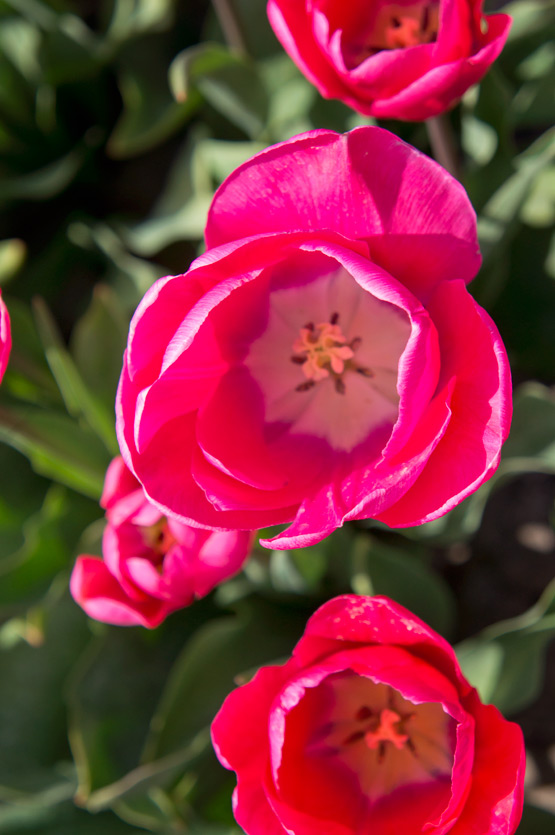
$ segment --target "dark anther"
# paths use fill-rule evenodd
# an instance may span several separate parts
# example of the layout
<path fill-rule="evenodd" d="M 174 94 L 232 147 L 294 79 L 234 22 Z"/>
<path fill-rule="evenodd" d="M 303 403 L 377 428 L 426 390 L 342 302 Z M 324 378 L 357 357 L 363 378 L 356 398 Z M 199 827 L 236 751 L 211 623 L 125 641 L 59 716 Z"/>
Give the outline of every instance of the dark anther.
<path fill-rule="evenodd" d="M 429 12 L 429 6 L 425 5 L 422 10 L 421 31 L 426 32 L 430 21 Z"/>
<path fill-rule="evenodd" d="M 357 742 L 364 738 L 364 731 L 356 731 L 349 736 L 343 741 L 342 745 L 349 745 Z"/>
<path fill-rule="evenodd" d="M 331 316 L 329 321 L 331 325 L 336 325 L 339 319 L 339 314 L 338 312 L 334 312 Z"/>
<path fill-rule="evenodd" d="M 362 341 L 361 337 L 354 337 L 349 344 L 349 347 L 354 351 L 356 351 L 360 346 L 362 342 Z"/>
<path fill-rule="evenodd" d="M 341 394 L 345 394 L 345 385 L 342 379 L 340 378 L 336 378 L 335 381 L 335 389 L 337 393 Z"/>
<path fill-rule="evenodd" d="M 396 17 L 393 17 L 391 20 L 392 26 L 395 28 L 400 28 L 402 25 L 401 21 Z"/>
<path fill-rule="evenodd" d="M 378 750 L 378 763 L 381 764 L 383 763 L 385 757 L 386 749 L 385 742 L 380 740 Z"/>
<path fill-rule="evenodd" d="M 313 322 L 309 322 L 304 325 L 304 328 L 310 331 L 314 331 L 315 326 Z"/>
<path fill-rule="evenodd" d="M 314 380 L 308 380 L 298 385 L 295 389 L 295 391 L 300 392 L 305 392 L 309 390 L 316 385 Z"/>
<path fill-rule="evenodd" d="M 364 367 L 356 367 L 356 372 L 367 378 L 371 378 L 375 376 L 373 371 L 371 369 Z"/>
<path fill-rule="evenodd" d="M 294 355 L 291 358 L 291 362 L 300 365 L 304 364 L 306 361 L 306 356 L 302 356 Z"/>
<path fill-rule="evenodd" d="M 362 721 L 366 720 L 370 718 L 374 715 L 374 711 L 370 707 L 366 706 L 362 706 L 357 712 L 355 718 L 358 721 Z"/>

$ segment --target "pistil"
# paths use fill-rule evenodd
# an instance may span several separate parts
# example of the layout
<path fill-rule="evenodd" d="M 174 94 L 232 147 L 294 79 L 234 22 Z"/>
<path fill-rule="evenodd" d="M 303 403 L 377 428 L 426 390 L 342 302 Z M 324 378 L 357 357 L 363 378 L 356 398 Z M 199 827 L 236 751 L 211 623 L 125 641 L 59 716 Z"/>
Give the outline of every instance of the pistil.
<path fill-rule="evenodd" d="M 307 379 L 296 387 L 296 391 L 304 392 L 309 390 L 322 380 L 332 377 L 334 381 L 335 392 L 344 395 L 346 388 L 343 377 L 345 370 L 351 369 L 368 377 L 374 376 L 370 369 L 358 367 L 351 362 L 362 341 L 359 336 L 348 342 L 339 325 L 339 314 L 335 312 L 331 316 L 329 322 L 318 323 L 308 322 L 301 330 L 292 347 L 296 353 L 290 358 L 293 363 L 301 366 L 304 374 Z"/>

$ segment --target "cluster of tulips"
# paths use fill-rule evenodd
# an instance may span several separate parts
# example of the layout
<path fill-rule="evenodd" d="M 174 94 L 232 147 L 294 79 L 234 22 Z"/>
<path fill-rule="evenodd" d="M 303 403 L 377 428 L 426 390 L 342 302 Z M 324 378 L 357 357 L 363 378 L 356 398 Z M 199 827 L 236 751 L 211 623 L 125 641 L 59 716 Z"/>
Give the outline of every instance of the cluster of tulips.
<path fill-rule="evenodd" d="M 206 250 L 183 275 L 161 278 L 146 294 L 132 319 L 116 403 L 120 455 L 108 469 L 102 503 L 107 515 L 102 557 L 79 556 L 71 580 L 72 595 L 91 617 L 114 624 L 153 627 L 240 570 L 258 528 L 283 526 L 265 545 L 275 549 L 301 548 L 316 543 L 350 520 L 376 519 L 392 527 L 414 526 L 446 514 L 494 473 L 511 420 L 511 381 L 506 353 L 495 325 L 466 289 L 480 267 L 475 214 L 463 187 L 437 163 L 380 127 L 360 127 L 343 136 L 323 129 L 300 135 L 263 151 L 234 171 L 215 194 L 205 230 Z M 445 835 L 512 835 L 522 809 L 523 745 L 520 729 L 482 702 L 462 675 L 451 646 L 415 616 L 387 598 L 346 595 L 327 602 L 312 616 L 288 663 L 264 668 L 229 695 L 212 726 L 214 747 L 222 765 L 238 773 L 233 813 L 248 835 Z M 506 15 L 483 16 L 481 0 L 269 0 L 268 11 L 273 28 L 288 53 L 324 96 L 340 98 L 364 115 L 421 121 L 439 115 L 480 79 L 502 48 L 511 22 Z M 6 367 L 10 344 L 8 315 L 0 308 L 1 371 Z"/>

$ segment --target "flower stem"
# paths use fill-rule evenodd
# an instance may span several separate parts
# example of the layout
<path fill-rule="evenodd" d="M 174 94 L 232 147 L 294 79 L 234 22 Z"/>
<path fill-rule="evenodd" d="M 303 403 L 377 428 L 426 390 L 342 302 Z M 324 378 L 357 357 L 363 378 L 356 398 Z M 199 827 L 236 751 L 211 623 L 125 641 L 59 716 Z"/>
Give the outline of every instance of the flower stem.
<path fill-rule="evenodd" d="M 426 126 L 430 143 L 435 159 L 453 176 L 458 180 L 462 180 L 462 172 L 460 164 L 458 150 L 453 131 L 447 114 L 440 115 L 426 120 Z"/>
<path fill-rule="evenodd" d="M 233 4 L 233 0 L 212 0 L 214 9 L 224 35 L 226 41 L 228 45 L 242 55 L 247 55 L 248 53 L 246 42 L 238 16 Z"/>

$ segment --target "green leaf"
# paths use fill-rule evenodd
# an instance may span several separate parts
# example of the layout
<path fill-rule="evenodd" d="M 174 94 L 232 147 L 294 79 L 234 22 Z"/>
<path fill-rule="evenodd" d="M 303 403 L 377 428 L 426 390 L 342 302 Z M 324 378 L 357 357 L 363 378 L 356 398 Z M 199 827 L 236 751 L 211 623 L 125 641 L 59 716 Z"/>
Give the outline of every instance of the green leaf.
<path fill-rule="evenodd" d="M 20 270 L 24 262 L 26 255 L 26 248 L 25 244 L 22 240 L 15 238 L 0 241 L 0 285 L 3 285 L 10 281 Z"/>
<path fill-rule="evenodd" d="M 0 439 L 21 452 L 28 457 L 35 471 L 98 500 L 102 491 L 105 472 L 111 457 L 95 435 L 65 415 L 55 412 L 30 407 L 0 405 Z"/>
<path fill-rule="evenodd" d="M 463 672 L 477 689 L 483 701 L 494 703 L 504 714 L 511 714 L 523 709 L 536 699 L 542 687 L 545 671 L 545 654 L 548 644 L 555 636 L 555 580 L 547 588 L 537 604 L 519 617 L 492 625 L 477 636 L 458 645 L 456 650 Z"/>
<path fill-rule="evenodd" d="M 129 322 L 117 296 L 109 286 L 98 283 L 94 288 L 92 300 L 86 313 L 78 320 L 73 329 L 70 346 L 76 367 L 87 390 L 103 405 L 106 415 L 112 415 L 111 422 L 113 426 L 113 414 L 116 391 L 121 369 L 123 355 L 126 345 Z"/>
<path fill-rule="evenodd" d="M 163 31 L 173 24 L 175 13 L 176 0 L 116 0 L 113 4 L 113 13 L 106 36 L 111 40 L 122 42 L 143 34 Z"/>
<path fill-rule="evenodd" d="M 56 324 L 43 300 L 37 297 L 34 301 L 34 310 L 37 327 L 43 343 L 48 363 L 55 378 L 69 413 L 76 417 L 83 417 L 112 455 L 117 455 L 119 450 L 116 439 L 113 414 L 85 385 L 73 360 L 64 346 Z"/>
<path fill-rule="evenodd" d="M 204 138 L 202 131 L 191 131 L 189 138 L 178 155 L 167 179 L 166 185 L 150 216 L 135 226 L 126 229 L 123 233 L 126 242 L 134 252 L 144 256 L 149 256 L 178 240 L 202 239 L 207 215 L 216 188 L 236 167 L 264 148 L 261 143 L 249 142 L 227 142 Z"/>
<path fill-rule="evenodd" d="M 108 141 L 107 152 L 112 158 L 123 159 L 141 154 L 156 146 L 171 136 L 194 114 L 200 102 L 197 96 L 192 96 L 182 102 L 176 102 L 171 96 L 166 77 L 153 70 L 151 64 L 143 60 L 143 51 L 141 47 L 141 61 L 133 60 L 122 69 L 119 80 L 119 86 L 124 106 L 123 114 L 118 121 Z"/>
<path fill-rule="evenodd" d="M 60 696 L 69 670 L 88 639 L 85 620 L 67 593 L 62 599 L 57 592 L 47 608 L 43 609 L 42 642 L 35 646 L 22 642 L 0 652 L 0 719 L 4 728 L 2 745 L 3 755 L 0 764 L 0 786 L 19 792 L 34 792 L 60 784 L 60 773 L 56 771 L 59 762 L 69 757 L 66 736 L 66 712 Z"/>
<path fill-rule="evenodd" d="M 23 200 L 47 200 L 64 190 L 73 180 L 83 164 L 87 150 L 84 145 L 79 145 L 59 159 L 31 173 L 10 177 L 4 177 L 0 183 L 0 201 Z"/>
<path fill-rule="evenodd" d="M 218 44 L 203 44 L 183 51 L 173 60 L 169 73 L 170 86 L 177 101 L 185 102 L 190 100 L 194 90 L 198 90 L 206 101 L 249 136 L 254 139 L 259 137 L 267 121 L 268 111 L 268 94 L 255 67 L 245 59 Z"/>
<path fill-rule="evenodd" d="M 453 626 L 456 604 L 452 593 L 447 585 L 437 574 L 430 570 L 415 553 L 409 553 L 381 542 L 368 534 L 360 534 L 354 541 L 351 557 L 352 575 L 351 583 L 353 592 L 361 594 L 381 594 L 386 595 L 415 613 L 443 635 L 449 635 Z"/>
<path fill-rule="evenodd" d="M 208 726 L 240 674 L 255 667 L 290 654 L 293 644 L 302 632 L 305 620 L 304 613 L 300 616 L 289 608 L 281 610 L 267 602 L 249 601 L 241 610 L 239 617 L 214 620 L 199 630 L 188 643 L 174 666 L 159 707 L 151 722 L 151 731 L 144 753 L 144 760 L 148 762 L 178 750 L 194 739 L 201 729 Z"/>

